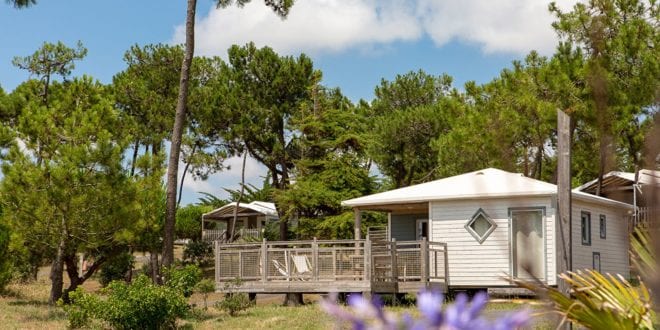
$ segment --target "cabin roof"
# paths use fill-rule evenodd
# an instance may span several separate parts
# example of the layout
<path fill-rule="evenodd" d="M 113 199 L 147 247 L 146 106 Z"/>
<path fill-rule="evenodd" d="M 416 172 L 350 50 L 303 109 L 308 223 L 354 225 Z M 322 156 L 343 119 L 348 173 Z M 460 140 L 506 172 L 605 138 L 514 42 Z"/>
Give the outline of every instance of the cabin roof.
<path fill-rule="evenodd" d="M 603 190 L 614 189 L 625 186 L 630 186 L 635 183 L 635 172 L 629 172 L 613 171 L 604 175 L 602 187 Z M 646 185 L 651 184 L 656 184 L 660 183 L 660 171 L 649 170 L 647 169 L 643 169 L 639 171 L 639 175 L 637 181 L 638 183 Z M 580 191 L 592 194 L 596 194 L 598 183 L 598 179 L 595 179 L 577 188 Z"/>
<path fill-rule="evenodd" d="M 513 173 L 493 168 L 487 168 L 476 171 L 415 185 L 343 201 L 341 205 L 358 208 L 381 205 L 464 199 L 517 197 L 528 196 L 551 196 L 557 194 L 557 185 L 526 177 L 519 173 Z M 585 193 L 577 190 L 573 190 L 573 198 L 607 204 L 633 208 L 631 205 L 605 198 Z"/>
<path fill-rule="evenodd" d="M 254 201 L 249 203 L 242 203 L 238 204 L 238 213 L 243 213 L 246 211 L 252 211 L 261 214 L 269 216 L 277 217 L 278 215 L 276 208 L 274 203 L 258 201 Z M 203 214 L 202 217 L 205 219 L 224 218 L 228 216 L 233 216 L 234 210 L 237 204 L 235 201 L 225 205 L 212 211 Z"/>

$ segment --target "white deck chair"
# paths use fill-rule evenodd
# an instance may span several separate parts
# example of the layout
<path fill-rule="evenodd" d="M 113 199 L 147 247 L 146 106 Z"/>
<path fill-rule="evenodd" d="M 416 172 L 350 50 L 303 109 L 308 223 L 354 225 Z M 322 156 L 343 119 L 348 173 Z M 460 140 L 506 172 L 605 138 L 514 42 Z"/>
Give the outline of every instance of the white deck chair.
<path fill-rule="evenodd" d="M 290 275 L 287 269 L 277 260 L 273 259 L 272 261 L 277 271 L 282 275 L 286 277 L 287 281 L 290 280 Z"/>
<path fill-rule="evenodd" d="M 310 274 L 312 273 L 312 269 L 311 264 L 307 256 L 305 255 L 293 255 L 292 258 L 294 265 L 295 266 L 297 275 L 305 275 Z"/>

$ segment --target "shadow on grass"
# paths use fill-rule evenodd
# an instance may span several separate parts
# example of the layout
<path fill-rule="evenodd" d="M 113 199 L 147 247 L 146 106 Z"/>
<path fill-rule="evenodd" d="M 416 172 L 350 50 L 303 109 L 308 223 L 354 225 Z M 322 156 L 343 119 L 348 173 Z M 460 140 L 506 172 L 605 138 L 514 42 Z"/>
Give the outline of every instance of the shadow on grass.
<path fill-rule="evenodd" d="M 65 312 L 60 308 L 54 307 L 49 308 L 47 313 L 38 313 L 27 315 L 23 318 L 25 321 L 44 322 L 59 320 L 66 320 L 67 316 Z"/>
<path fill-rule="evenodd" d="M 17 301 L 12 301 L 8 302 L 8 305 L 13 306 L 49 306 L 48 302 L 37 300 L 15 300 Z"/>

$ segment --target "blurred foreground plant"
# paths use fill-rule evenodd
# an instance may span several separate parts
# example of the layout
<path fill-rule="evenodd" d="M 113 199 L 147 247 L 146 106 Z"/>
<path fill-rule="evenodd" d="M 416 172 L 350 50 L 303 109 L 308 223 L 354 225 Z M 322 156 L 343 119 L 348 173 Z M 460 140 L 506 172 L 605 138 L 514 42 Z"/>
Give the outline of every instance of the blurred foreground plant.
<path fill-rule="evenodd" d="M 570 321 L 587 328 L 594 329 L 653 329 L 656 318 L 651 292 L 641 279 L 638 287 L 634 286 L 620 275 L 603 274 L 593 270 L 586 270 L 560 274 L 559 278 L 567 282 L 571 290 L 571 296 L 567 297 L 555 288 L 542 284 L 515 280 L 514 283 L 521 287 L 526 288 L 534 292 L 539 296 L 550 301 L 553 310 L 563 316 L 563 322 Z M 650 235 L 647 229 L 636 228 L 631 237 L 631 256 L 636 270 L 646 279 L 653 279 L 657 274 L 657 264 Z"/>
<path fill-rule="evenodd" d="M 437 292 L 426 291 L 421 293 L 417 296 L 417 306 L 421 317 L 416 319 L 407 312 L 400 317 L 392 313 L 384 312 L 382 300 L 378 296 L 368 299 L 360 295 L 350 295 L 347 304 L 351 307 L 347 309 L 336 304 L 334 297 L 321 301 L 321 308 L 337 319 L 338 322 L 351 323 L 354 329 L 413 329 L 417 330 L 430 329 L 495 329 L 500 330 L 521 328 L 530 321 L 530 311 L 524 310 L 504 315 L 497 319 L 490 321 L 483 317 L 482 313 L 487 304 L 488 298 L 486 293 L 478 293 L 470 303 L 466 294 L 458 294 L 454 304 L 443 305 L 444 296 Z"/>

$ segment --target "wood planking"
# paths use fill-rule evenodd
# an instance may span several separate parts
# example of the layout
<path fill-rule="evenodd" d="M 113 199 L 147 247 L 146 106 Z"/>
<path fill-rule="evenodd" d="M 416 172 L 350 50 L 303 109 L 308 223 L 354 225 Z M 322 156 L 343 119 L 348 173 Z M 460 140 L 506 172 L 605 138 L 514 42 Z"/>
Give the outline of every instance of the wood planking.
<path fill-rule="evenodd" d="M 593 252 L 599 252 L 601 260 L 601 273 L 621 274 L 624 278 L 628 278 L 630 274 L 629 270 L 630 268 L 628 251 L 629 249 L 629 240 L 627 228 L 627 217 L 624 210 L 617 208 L 578 200 L 574 199 L 572 212 L 573 222 L 572 238 L 573 248 L 573 270 L 592 269 L 593 265 Z M 591 212 L 591 245 L 582 245 L 581 232 L 581 211 Z M 606 215 L 606 239 L 600 239 L 599 220 L 601 214 Z"/>
<path fill-rule="evenodd" d="M 554 210 L 551 206 L 551 197 L 517 197 L 514 199 L 506 198 L 477 199 L 458 201 L 442 201 L 432 202 L 431 208 L 432 230 L 432 241 L 447 242 L 449 254 L 448 258 L 451 286 L 501 286 L 510 284 L 503 278 L 509 274 L 511 269 L 510 256 L 509 209 L 524 207 L 545 207 L 546 213 L 546 251 L 547 259 L 546 272 L 549 284 L 556 284 L 556 278 L 554 254 L 555 256 Z M 480 207 L 496 222 L 497 227 L 481 245 L 464 227 Z"/>

